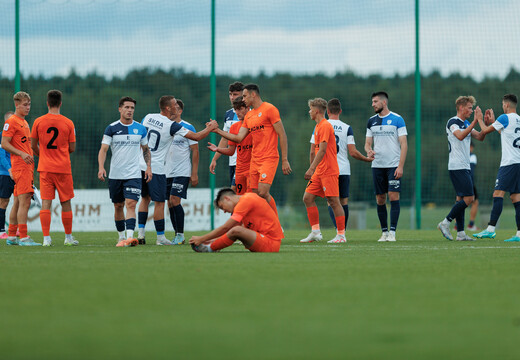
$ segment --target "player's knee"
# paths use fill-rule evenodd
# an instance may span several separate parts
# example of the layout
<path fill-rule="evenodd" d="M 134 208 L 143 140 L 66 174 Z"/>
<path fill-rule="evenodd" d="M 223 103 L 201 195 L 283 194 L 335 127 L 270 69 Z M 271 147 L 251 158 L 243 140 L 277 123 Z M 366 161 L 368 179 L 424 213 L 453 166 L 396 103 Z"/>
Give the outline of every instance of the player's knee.
<path fill-rule="evenodd" d="M 7 206 L 9 202 L 9 199 L 4 198 L 0 198 L 0 208 L 5 209 Z"/>
<path fill-rule="evenodd" d="M 378 194 L 380 195 L 376 195 L 376 201 L 378 205 L 384 205 L 386 202 L 386 194 Z"/>
<path fill-rule="evenodd" d="M 463 199 L 467 206 L 469 206 L 474 200 L 474 196 L 466 196 L 468 197 L 464 197 Z"/>
<path fill-rule="evenodd" d="M 116 210 L 120 210 L 124 209 L 125 203 L 123 202 L 119 202 L 121 203 L 114 203 L 114 207 Z"/>
<path fill-rule="evenodd" d="M 181 198 L 179 197 L 174 196 L 170 196 L 169 201 L 169 207 L 176 206 L 180 205 L 181 201 Z"/>
<path fill-rule="evenodd" d="M 239 237 L 242 232 L 240 231 L 242 230 L 240 226 L 236 226 L 232 228 L 227 232 L 228 239 L 229 237 L 232 241 L 233 240 Z"/>

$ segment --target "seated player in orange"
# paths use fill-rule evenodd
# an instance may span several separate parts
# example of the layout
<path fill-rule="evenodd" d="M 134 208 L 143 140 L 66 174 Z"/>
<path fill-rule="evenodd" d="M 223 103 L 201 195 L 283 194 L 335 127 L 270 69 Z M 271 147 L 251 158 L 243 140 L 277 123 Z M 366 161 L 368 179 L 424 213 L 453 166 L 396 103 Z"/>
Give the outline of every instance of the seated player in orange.
<path fill-rule="evenodd" d="M 16 219 L 12 218 L 8 230 L 8 237 L 7 241 L 8 245 L 33 246 L 41 246 L 41 244 L 33 241 L 27 234 L 27 227 L 28 213 L 34 191 L 33 187 L 34 171 L 34 162 L 33 153 L 30 144 L 30 129 L 25 117 L 29 114 L 31 106 L 31 99 L 28 93 L 20 91 L 15 94 L 13 98 L 16 110 L 14 114 L 6 120 L 3 129 L 1 144 L 3 149 L 11 154 L 11 172 L 15 185 L 13 194 L 15 198 L 12 211 L 16 213 Z M 18 229 L 20 233 L 20 240 L 18 241 L 16 235 Z"/>
<path fill-rule="evenodd" d="M 71 120 L 59 113 L 62 103 L 62 93 L 58 90 L 50 90 L 47 94 L 48 113 L 36 119 L 33 126 L 31 136 L 31 147 L 35 155 L 39 156 L 38 171 L 40 175 L 40 190 L 42 201 L 42 207 L 40 213 L 40 221 L 44 237 L 43 246 L 52 246 L 52 241 L 50 235 L 51 213 L 52 201 L 57 190 L 62 209 L 61 217 L 65 232 L 65 238 L 64 245 L 69 246 L 78 245 L 78 241 L 73 238 L 72 233 L 73 214 L 71 204 L 71 200 L 74 196 L 73 181 L 71 167 L 70 153 L 74 152 L 76 147 L 75 128 Z"/>
<path fill-rule="evenodd" d="M 251 160 L 252 140 L 248 133 L 241 143 L 236 143 L 228 139 L 228 145 L 226 148 L 220 147 L 208 142 L 208 147 L 211 151 L 226 155 L 231 157 L 237 149 L 237 154 L 235 175 L 235 186 L 237 195 L 242 195 L 247 192 L 251 192 L 249 181 L 250 164 Z M 243 97 L 239 96 L 233 102 L 233 107 L 239 120 L 230 127 L 229 133 L 234 134 L 238 134 L 241 127 L 245 116 L 249 110 L 249 109 L 243 101 Z"/>
<path fill-rule="evenodd" d="M 259 87 L 255 84 L 249 84 L 244 86 L 243 95 L 243 101 L 251 110 L 246 115 L 238 134 L 236 135 L 223 131 L 219 129 L 215 130 L 220 136 L 237 143 L 241 143 L 249 133 L 251 137 L 253 146 L 250 169 L 250 186 L 253 192 L 257 193 L 267 201 L 276 214 L 277 212 L 276 204 L 274 199 L 270 194 L 270 190 L 275 176 L 279 161 L 278 144 L 278 139 L 280 139 L 280 147 L 282 155 L 282 171 L 286 176 L 292 172 L 288 159 L 288 154 L 287 137 L 280 116 L 278 109 L 273 105 L 261 99 Z"/>
<path fill-rule="evenodd" d="M 337 226 L 337 234 L 335 238 L 329 241 L 329 243 L 341 243 L 346 242 L 345 233 L 345 214 L 342 206 L 339 200 L 339 169 L 337 161 L 337 155 L 336 140 L 334 130 L 332 126 L 325 118 L 325 112 L 327 108 L 327 101 L 321 98 L 316 98 L 308 101 L 309 111 L 310 118 L 317 124 L 314 130 L 315 150 L 315 157 L 305 175 L 305 180 L 310 180 L 305 191 L 303 198 L 307 211 L 308 218 L 312 229 L 311 233 L 305 238 L 299 241 L 303 243 L 316 241 L 320 241 L 322 237 L 319 224 L 319 213 L 315 201 L 317 196 L 326 198 L 334 213 Z"/>
<path fill-rule="evenodd" d="M 231 188 L 224 188 L 219 191 L 215 200 L 215 205 L 226 212 L 232 213 L 231 217 L 223 225 L 203 236 L 194 236 L 189 240 L 195 252 L 215 252 L 230 246 L 237 240 L 240 240 L 249 251 L 254 252 L 279 252 L 281 240 L 284 236 L 278 217 L 266 201 L 255 193 L 247 193 L 241 196 L 237 195 Z"/>

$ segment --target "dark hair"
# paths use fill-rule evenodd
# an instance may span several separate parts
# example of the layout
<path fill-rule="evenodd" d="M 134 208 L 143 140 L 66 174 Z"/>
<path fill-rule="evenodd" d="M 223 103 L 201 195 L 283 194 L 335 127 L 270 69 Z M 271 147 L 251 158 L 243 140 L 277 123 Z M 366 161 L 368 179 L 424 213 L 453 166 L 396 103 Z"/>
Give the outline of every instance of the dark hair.
<path fill-rule="evenodd" d="M 242 91 L 243 91 L 244 87 L 244 84 L 242 82 L 238 82 L 238 81 L 229 85 L 229 92 Z"/>
<path fill-rule="evenodd" d="M 327 104 L 327 112 L 330 114 L 339 114 L 341 111 L 341 104 L 339 100 L 340 99 L 334 98 L 332 99 L 330 99 Z"/>
<path fill-rule="evenodd" d="M 135 106 L 136 104 L 136 100 L 132 98 L 127 96 L 128 97 L 122 97 L 119 101 L 119 107 L 122 107 L 125 101 L 126 102 L 133 102 Z"/>
<path fill-rule="evenodd" d="M 171 105 L 171 101 L 176 98 L 175 97 L 171 95 L 165 95 L 161 97 L 159 101 L 159 107 L 161 111 L 165 110 L 166 108 L 167 107 Z"/>
<path fill-rule="evenodd" d="M 260 94 L 260 91 L 258 85 L 254 84 L 251 83 L 244 86 L 244 90 L 253 91 L 257 93 L 258 94 Z"/>
<path fill-rule="evenodd" d="M 183 104 L 182 100 L 178 99 L 176 99 L 176 101 L 182 111 L 184 108 L 184 102 Z"/>
<path fill-rule="evenodd" d="M 242 108 L 247 107 L 247 106 L 243 100 L 243 98 L 242 96 L 238 96 L 234 101 L 233 99 L 233 107 L 235 110 L 238 109 Z"/>
<path fill-rule="evenodd" d="M 503 96 L 503 101 L 504 101 L 508 102 L 512 104 L 516 107 L 516 106 L 518 103 L 518 99 L 516 95 L 512 94 L 507 94 Z"/>
<path fill-rule="evenodd" d="M 49 107 L 51 108 L 55 108 L 60 106 L 62 102 L 62 95 L 61 91 L 57 90 L 49 90 L 47 94 L 47 102 Z"/>
<path fill-rule="evenodd" d="M 377 96 L 378 97 L 383 98 L 387 100 L 389 99 L 389 97 L 387 93 L 383 91 L 380 91 L 376 92 L 372 93 L 371 99 L 372 98 L 373 98 Z"/>
<path fill-rule="evenodd" d="M 236 195 L 236 194 L 231 188 L 227 187 L 219 190 L 219 192 L 218 192 L 214 202 L 215 207 L 219 208 L 218 204 L 222 198 L 223 196 Z"/>

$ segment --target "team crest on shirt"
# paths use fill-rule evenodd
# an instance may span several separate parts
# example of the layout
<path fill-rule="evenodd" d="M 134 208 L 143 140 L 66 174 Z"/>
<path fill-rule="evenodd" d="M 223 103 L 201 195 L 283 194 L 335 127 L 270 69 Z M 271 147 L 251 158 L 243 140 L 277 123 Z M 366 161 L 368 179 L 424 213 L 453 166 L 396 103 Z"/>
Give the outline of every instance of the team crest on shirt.
<path fill-rule="evenodd" d="M 326 191 L 326 187 L 323 187 L 323 191 L 325 192 Z"/>
<path fill-rule="evenodd" d="M 133 133 L 136 134 L 138 134 L 138 129 L 133 129 Z"/>
<path fill-rule="evenodd" d="M 264 173 L 260 176 L 263 176 L 261 177 L 265 179 L 267 175 Z"/>
<path fill-rule="evenodd" d="M 390 125 L 392 122 L 392 120 L 387 120 L 387 124 Z"/>
<path fill-rule="evenodd" d="M 262 116 L 262 112 L 261 111 L 258 115 L 258 117 L 261 117 Z"/>
<path fill-rule="evenodd" d="M 7 131 L 9 128 L 9 123 L 6 123 L 3 128 L 4 131 Z"/>

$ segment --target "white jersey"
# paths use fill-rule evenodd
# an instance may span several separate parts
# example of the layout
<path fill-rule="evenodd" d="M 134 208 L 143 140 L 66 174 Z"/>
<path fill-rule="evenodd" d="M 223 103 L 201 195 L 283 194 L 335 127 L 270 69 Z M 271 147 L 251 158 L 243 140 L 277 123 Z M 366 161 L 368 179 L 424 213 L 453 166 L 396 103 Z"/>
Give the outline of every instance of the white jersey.
<path fill-rule="evenodd" d="M 348 157 L 348 144 L 355 144 L 354 136 L 352 128 L 347 124 L 339 120 L 329 119 L 327 120 L 333 127 L 335 135 L 336 141 L 337 158 L 339 169 L 340 175 L 351 175 L 350 164 Z M 314 144 L 314 131 L 311 137 L 310 143 Z"/>
<path fill-rule="evenodd" d="M 391 111 L 389 114 L 383 117 L 376 115 L 368 119 L 366 137 L 373 137 L 373 149 L 375 152 L 375 158 L 372 162 L 372 168 L 391 168 L 399 166 L 401 150 L 399 139 L 399 137 L 408 135 L 404 120 L 401 116 Z"/>
<path fill-rule="evenodd" d="M 446 131 L 449 148 L 449 153 L 448 170 L 471 170 L 470 160 L 471 131 L 462 141 L 455 137 L 454 132 L 466 129 L 470 124 L 470 122 L 466 120 L 464 121 L 456 116 L 448 120 L 446 127 Z"/>
<path fill-rule="evenodd" d="M 501 114 L 492 125 L 500 134 L 501 136 L 502 156 L 500 166 L 505 166 L 520 163 L 520 117 L 517 113 Z"/>
<path fill-rule="evenodd" d="M 106 128 L 103 136 L 102 143 L 110 146 L 112 154 L 110 165 L 109 179 L 115 179 L 119 180 L 141 178 L 141 172 L 138 159 L 141 157 L 141 145 L 147 145 L 148 141 L 146 128 L 139 123 L 134 121 L 130 125 L 126 125 L 118 121 L 112 123 Z"/>
<path fill-rule="evenodd" d="M 166 158 L 165 169 L 166 178 L 179 177 L 191 177 L 191 172 L 192 168 L 191 163 L 191 151 L 190 146 L 198 144 L 198 142 L 176 134 L 172 141 Z M 195 133 L 196 131 L 193 125 L 181 119 L 180 125 L 189 130 Z"/>
<path fill-rule="evenodd" d="M 170 146 L 175 134 L 182 136 L 185 136 L 189 131 L 188 129 L 160 114 L 148 114 L 143 119 L 142 123 L 146 128 L 148 132 L 148 143 L 151 153 L 151 166 L 153 174 L 164 175 L 165 173 L 165 159 Z M 141 170 L 146 170 L 146 165 L 141 155 Z"/>
<path fill-rule="evenodd" d="M 230 129 L 233 124 L 239 121 L 239 120 L 233 108 L 227 111 L 225 115 L 225 119 L 223 129 L 223 131 L 229 132 Z M 236 166 L 237 153 L 235 148 L 235 153 L 231 156 L 229 156 L 229 166 Z M 226 142 L 226 147 L 227 145 L 227 140 Z"/>

